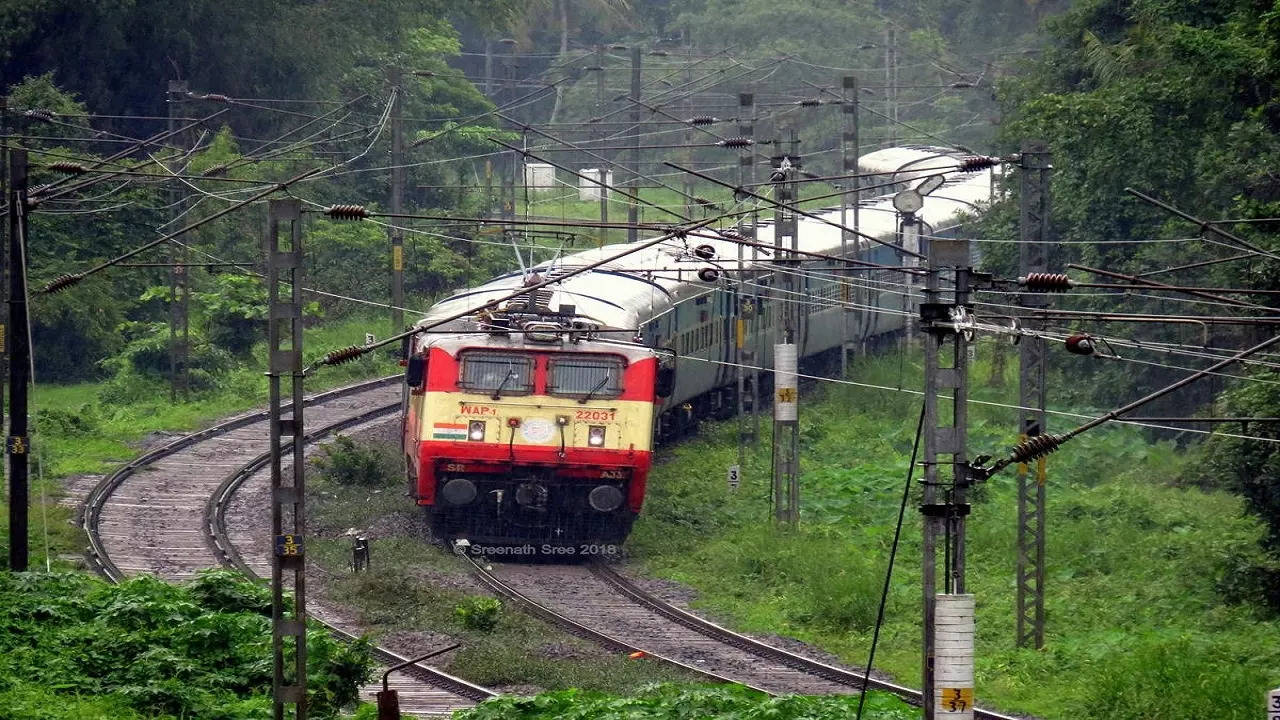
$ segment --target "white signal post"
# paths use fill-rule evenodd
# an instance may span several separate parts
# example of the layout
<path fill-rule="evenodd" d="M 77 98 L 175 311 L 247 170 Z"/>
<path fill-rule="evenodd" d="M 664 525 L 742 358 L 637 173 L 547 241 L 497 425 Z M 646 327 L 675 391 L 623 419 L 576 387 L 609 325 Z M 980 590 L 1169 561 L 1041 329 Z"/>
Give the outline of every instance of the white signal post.
<path fill-rule="evenodd" d="M 970 594 L 941 594 L 936 596 L 934 634 L 935 681 L 934 718 L 938 720 L 971 720 L 974 716 L 974 639 L 975 631 L 974 596 Z"/>

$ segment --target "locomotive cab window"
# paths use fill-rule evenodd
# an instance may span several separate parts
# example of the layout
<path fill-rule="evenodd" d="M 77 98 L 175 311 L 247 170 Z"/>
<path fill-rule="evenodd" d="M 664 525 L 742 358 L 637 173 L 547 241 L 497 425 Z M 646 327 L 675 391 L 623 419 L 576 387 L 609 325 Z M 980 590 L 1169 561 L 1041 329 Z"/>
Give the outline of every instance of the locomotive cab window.
<path fill-rule="evenodd" d="M 620 359 L 609 357 L 592 357 L 566 356 L 551 358 L 548 365 L 547 390 L 552 395 L 594 399 L 613 398 L 621 395 L 623 364 Z"/>
<path fill-rule="evenodd" d="M 529 394 L 533 388 L 533 359 L 529 355 L 485 352 L 466 352 L 461 355 L 462 363 L 459 385 L 466 390 L 508 395 Z"/>

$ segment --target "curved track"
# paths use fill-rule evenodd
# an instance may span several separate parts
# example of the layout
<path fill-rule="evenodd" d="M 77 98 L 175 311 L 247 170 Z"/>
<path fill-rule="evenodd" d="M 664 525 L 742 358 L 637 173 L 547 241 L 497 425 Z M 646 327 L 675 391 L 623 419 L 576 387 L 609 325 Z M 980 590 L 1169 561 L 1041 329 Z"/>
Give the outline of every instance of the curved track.
<path fill-rule="evenodd" d="M 652 595 L 606 565 L 535 565 L 501 564 L 492 567 L 468 555 L 479 579 L 498 593 L 531 608 L 534 613 L 574 633 L 613 648 L 631 651 L 640 650 L 653 657 L 704 673 L 718 679 L 739 682 L 770 693 L 843 694 L 856 692 L 863 686 L 862 674 L 824 663 L 725 629 Z M 917 706 L 921 700 L 919 691 L 872 677 L 869 682 L 870 688 L 890 692 Z M 980 720 L 1019 720 L 1014 716 L 978 709 L 973 716 Z"/>
<path fill-rule="evenodd" d="M 82 520 L 90 541 L 89 558 L 99 572 L 116 582 L 133 573 L 152 573 L 171 581 L 187 580 L 199 569 L 220 565 L 235 565 L 251 573 L 227 538 L 220 516 L 241 482 L 270 461 L 266 411 L 241 416 L 178 439 L 146 453 L 108 475 L 91 490 L 86 500 Z M 303 439 L 309 443 L 325 435 L 395 412 L 399 406 L 399 378 L 394 376 L 314 395 L 306 400 L 308 426 L 316 428 Z M 400 691 L 402 710 L 418 714 L 441 714 L 493 696 L 493 692 L 420 664 L 392 678 L 391 686 Z M 341 639 L 350 640 L 354 635 L 343 629 L 334 612 L 314 603 L 309 614 L 322 622 Z M 374 654 L 387 665 L 403 662 L 406 658 L 381 647 Z M 366 697 L 377 687 L 369 686 L 361 691 Z"/>
<path fill-rule="evenodd" d="M 219 564 L 236 567 L 254 577 L 268 561 L 261 537 L 249 532 L 230 533 L 225 514 L 237 491 L 257 477 L 270 461 L 265 410 L 240 416 L 151 450 L 102 479 L 87 496 L 82 522 L 90 540 L 90 559 L 101 573 L 115 582 L 133 573 L 149 572 L 173 581 L 189 579 L 197 570 Z M 470 556 L 479 580 L 496 593 L 518 602 L 534 615 L 613 650 L 643 653 L 714 682 L 736 682 L 771 693 L 831 694 L 857 692 L 863 676 L 735 633 L 657 598 L 605 565 L 500 565 L 497 572 Z M 370 422 L 398 411 L 399 378 L 385 378 L 311 396 L 307 401 L 308 444 L 334 432 Z M 440 714 L 494 696 L 493 692 L 426 666 L 414 665 L 392 679 L 391 685 L 400 691 L 403 711 L 426 715 Z M 309 613 L 342 639 L 353 639 L 336 612 L 313 603 Z M 919 704 L 917 690 L 873 678 L 869 685 Z M 376 647 L 374 655 L 389 666 L 407 659 L 389 650 Z M 978 709 L 974 715 L 981 720 L 1018 720 L 1015 716 Z M 369 696 L 377 687 L 366 687 L 362 693 Z"/>

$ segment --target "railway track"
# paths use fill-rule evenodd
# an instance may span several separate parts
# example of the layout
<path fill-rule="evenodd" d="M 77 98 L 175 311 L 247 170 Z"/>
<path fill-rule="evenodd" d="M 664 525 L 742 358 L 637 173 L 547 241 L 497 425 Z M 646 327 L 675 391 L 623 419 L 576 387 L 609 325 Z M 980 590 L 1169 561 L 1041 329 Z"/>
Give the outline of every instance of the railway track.
<path fill-rule="evenodd" d="M 239 491 L 256 478 L 263 481 L 269 460 L 266 411 L 243 415 L 155 448 L 106 476 L 89 492 L 82 518 L 90 540 L 89 559 L 106 578 L 116 582 L 131 574 L 149 572 L 174 582 L 189 579 L 197 570 L 221 564 L 257 577 L 269 563 L 263 538 L 249 532 L 232 533 L 226 512 Z M 605 565 L 500 565 L 496 572 L 468 554 L 479 580 L 497 594 L 509 598 L 550 623 L 618 652 L 640 652 L 711 682 L 735 682 L 773 694 L 793 693 L 816 694 L 849 693 L 861 688 L 862 676 L 735 633 L 657 598 Z M 311 396 L 307 401 L 309 426 L 316 428 L 304 437 L 304 443 L 396 413 L 399 406 L 399 378 L 385 378 Z M 435 716 L 485 699 L 496 693 L 424 665 L 413 665 L 391 680 L 391 687 L 399 689 L 404 712 Z M 313 603 L 308 612 L 342 640 L 355 639 L 336 611 Z M 869 685 L 919 704 L 919 691 L 873 678 Z M 386 648 L 374 648 L 374 655 L 387 667 L 407 659 Z M 978 709 L 974 715 L 981 720 L 1019 720 L 1014 716 Z M 361 690 L 367 698 L 378 688 L 372 685 Z"/>
<path fill-rule="evenodd" d="M 649 656 L 723 679 L 742 683 L 770 693 L 841 694 L 859 691 L 864 680 L 860 673 L 833 666 L 728 630 L 652 595 L 602 562 L 589 565 L 506 565 L 490 566 L 471 555 L 467 556 L 480 580 L 496 592 L 531 609 L 536 614 L 576 634 L 615 649 L 644 652 Z M 913 704 L 920 705 L 922 695 L 916 690 L 872 677 L 869 683 L 870 688 L 890 692 Z M 1020 720 L 1015 716 L 977 708 L 974 716 L 980 720 Z"/>
<path fill-rule="evenodd" d="M 228 537 L 223 517 L 227 505 L 242 484 L 270 461 L 266 411 L 245 414 L 148 451 L 102 479 L 87 495 L 81 521 L 90 541 L 89 561 L 106 578 L 116 583 L 131 574 L 151 573 L 170 581 L 187 580 L 199 569 L 225 564 L 257 576 Z M 314 395 L 306 400 L 308 426 L 317 428 L 304 437 L 305 443 L 398 411 L 400 390 L 398 376 L 358 384 Z M 440 715 L 496 695 L 491 691 L 424 665 L 412 665 L 392 678 L 390 686 L 400 691 L 402 710 L 415 714 Z M 355 639 L 334 610 L 312 603 L 308 613 L 342 640 Z M 407 660 L 387 648 L 374 648 L 374 654 L 386 667 Z M 369 698 L 379 685 L 362 688 L 362 695 Z"/>

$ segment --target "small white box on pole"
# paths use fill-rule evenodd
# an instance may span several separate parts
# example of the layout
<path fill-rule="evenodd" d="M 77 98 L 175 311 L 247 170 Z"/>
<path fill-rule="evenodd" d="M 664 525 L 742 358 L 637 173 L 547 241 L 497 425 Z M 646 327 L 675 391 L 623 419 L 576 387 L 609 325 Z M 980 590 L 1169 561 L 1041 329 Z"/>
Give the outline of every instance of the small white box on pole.
<path fill-rule="evenodd" d="M 1266 716 L 1267 720 L 1280 720 L 1280 688 L 1270 690 L 1268 694 L 1266 710 L 1267 714 Z"/>
<path fill-rule="evenodd" d="M 774 420 L 796 422 L 798 414 L 797 345 L 788 343 L 774 345 L 774 363 L 775 367 L 774 380 Z"/>
<path fill-rule="evenodd" d="M 602 188 L 598 182 L 602 181 L 609 186 L 613 186 L 613 170 L 605 170 L 602 178 L 600 168 L 584 168 L 579 172 L 583 177 L 579 178 L 579 197 L 580 201 L 600 200 L 602 191 L 607 199 L 610 195 L 608 188 Z"/>
<path fill-rule="evenodd" d="M 525 184 L 530 192 L 534 192 L 554 189 L 555 183 L 555 169 L 551 164 L 536 162 L 525 163 Z"/>

